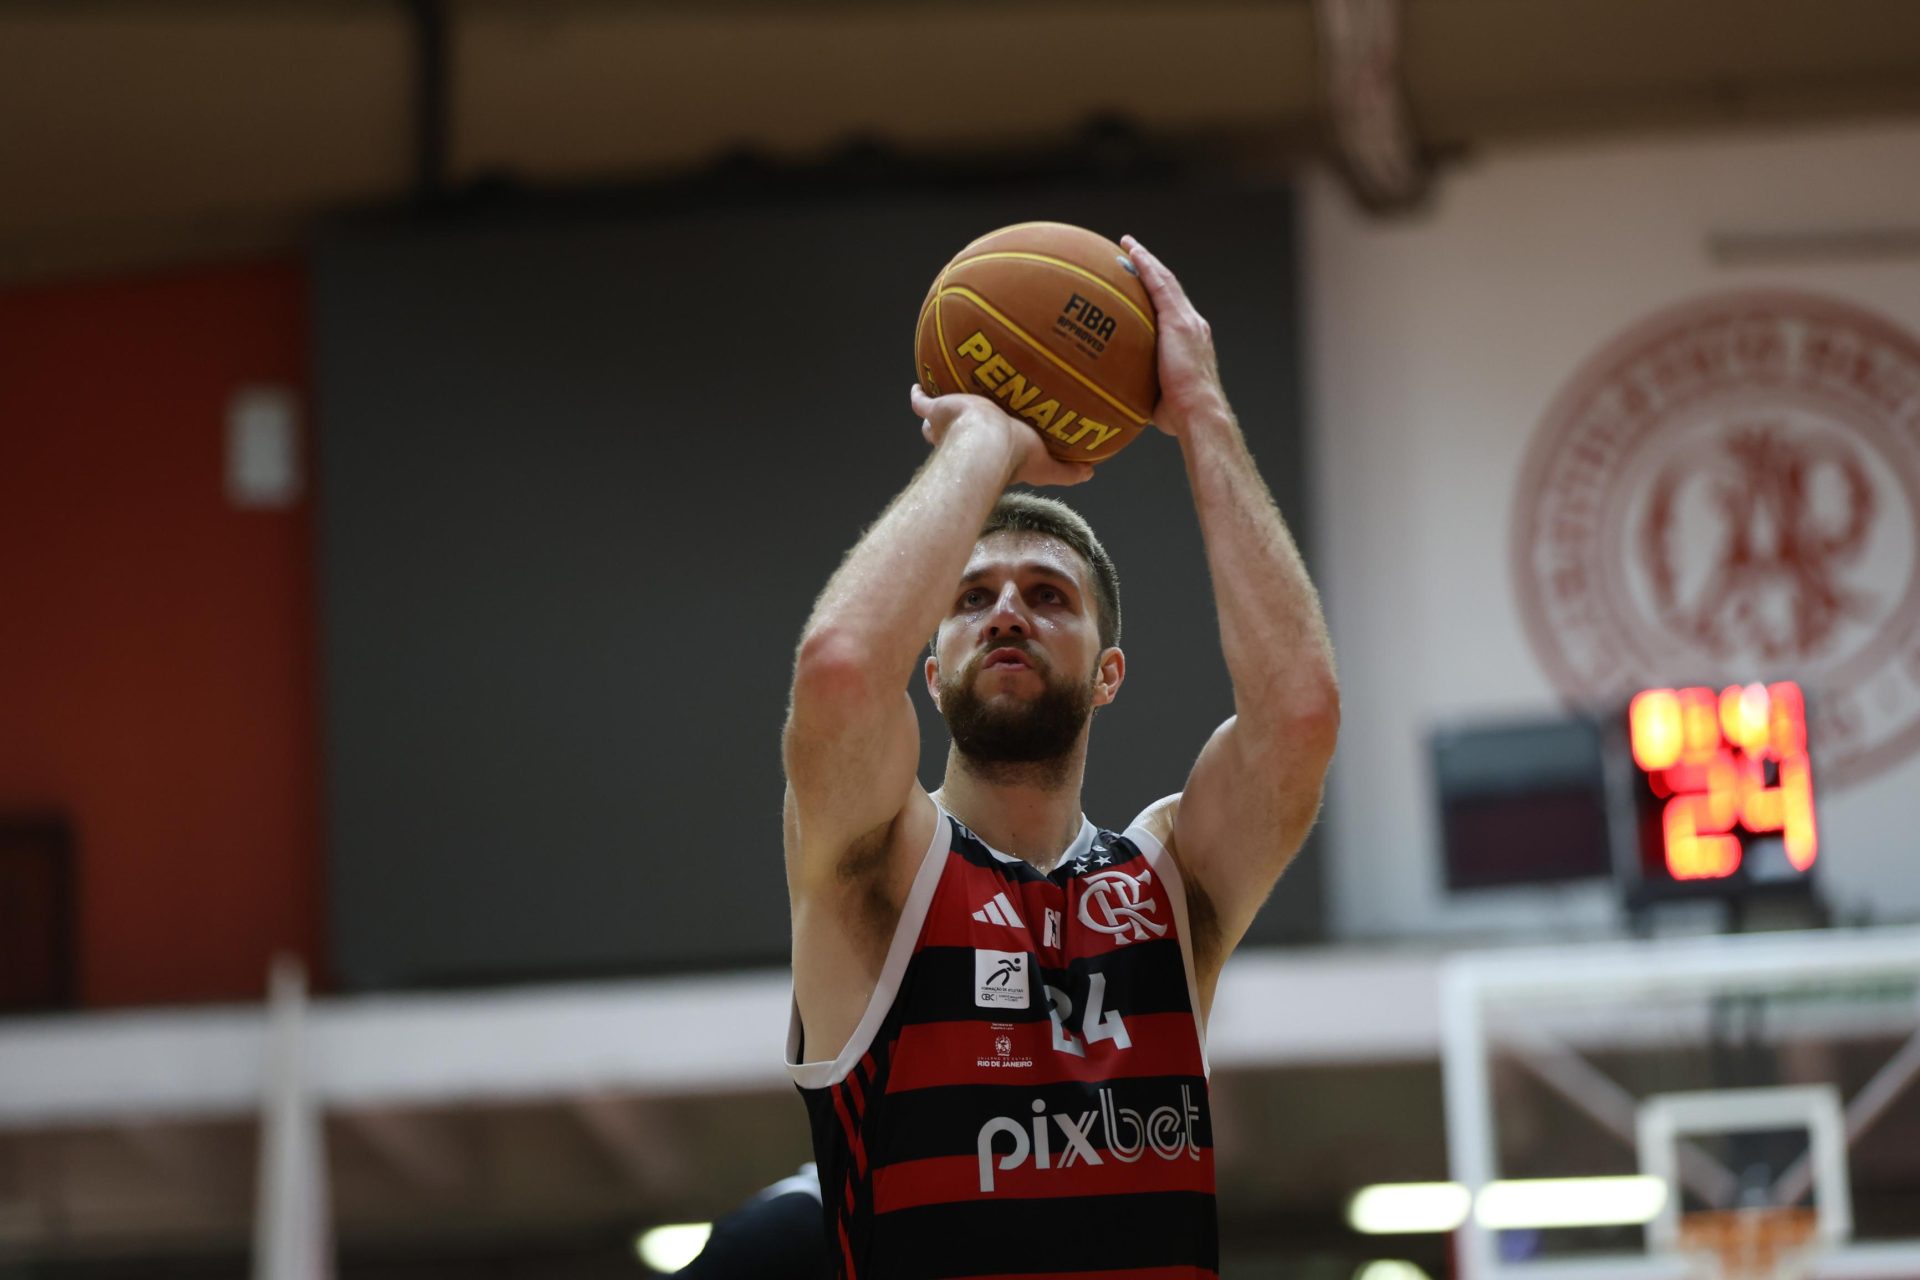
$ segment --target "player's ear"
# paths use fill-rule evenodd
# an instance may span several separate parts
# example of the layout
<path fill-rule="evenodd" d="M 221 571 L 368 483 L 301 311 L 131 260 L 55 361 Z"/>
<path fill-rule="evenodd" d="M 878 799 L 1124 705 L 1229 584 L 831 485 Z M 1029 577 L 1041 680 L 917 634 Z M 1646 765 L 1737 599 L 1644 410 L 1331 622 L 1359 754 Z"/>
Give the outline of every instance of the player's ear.
<path fill-rule="evenodd" d="M 1126 661 L 1123 651 L 1117 647 L 1109 647 L 1101 652 L 1095 669 L 1093 706 L 1098 707 L 1112 703 L 1125 677 Z"/>
<path fill-rule="evenodd" d="M 939 676 L 938 659 L 930 653 L 924 661 L 923 672 L 928 692 L 936 709 L 940 709 Z"/>

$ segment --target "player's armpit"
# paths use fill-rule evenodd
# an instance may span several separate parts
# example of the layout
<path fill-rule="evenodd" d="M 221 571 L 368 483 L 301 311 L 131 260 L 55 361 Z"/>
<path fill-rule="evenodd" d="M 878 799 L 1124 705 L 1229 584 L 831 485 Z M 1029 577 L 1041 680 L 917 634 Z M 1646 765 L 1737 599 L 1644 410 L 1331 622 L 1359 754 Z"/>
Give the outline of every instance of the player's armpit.
<path fill-rule="evenodd" d="M 1215 969 L 1241 940 L 1282 872 L 1301 847 L 1319 812 L 1326 771 L 1333 751 L 1336 723 L 1309 718 L 1257 733 L 1234 716 L 1221 725 L 1209 739 L 1191 773 L 1172 821 L 1181 872 L 1199 887 L 1210 904 L 1219 938 Z"/>

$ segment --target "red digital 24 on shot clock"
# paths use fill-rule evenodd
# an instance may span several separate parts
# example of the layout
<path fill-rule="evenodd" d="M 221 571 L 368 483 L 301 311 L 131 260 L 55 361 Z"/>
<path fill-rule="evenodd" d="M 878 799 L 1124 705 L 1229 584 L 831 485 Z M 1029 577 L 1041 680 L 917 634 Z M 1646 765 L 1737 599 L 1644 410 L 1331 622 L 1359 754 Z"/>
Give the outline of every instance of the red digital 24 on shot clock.
<path fill-rule="evenodd" d="M 1635 781 L 1640 860 L 1640 897 L 1686 896 L 1687 892 L 1792 887 L 1805 883 L 1820 855 L 1804 698 L 1797 683 L 1647 689 L 1631 699 L 1627 718 Z"/>

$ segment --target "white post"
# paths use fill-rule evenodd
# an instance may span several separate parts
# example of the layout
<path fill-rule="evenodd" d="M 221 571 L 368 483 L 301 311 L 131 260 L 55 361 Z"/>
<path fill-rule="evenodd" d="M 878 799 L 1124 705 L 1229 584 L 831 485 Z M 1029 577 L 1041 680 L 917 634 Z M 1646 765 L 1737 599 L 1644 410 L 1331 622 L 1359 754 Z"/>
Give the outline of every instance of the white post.
<path fill-rule="evenodd" d="M 333 1267 L 324 1139 L 319 1112 L 306 1088 L 304 1025 L 306 990 L 304 969 L 297 958 L 278 955 L 271 969 L 265 1083 L 262 1106 L 254 1240 L 253 1280 L 332 1280 Z"/>

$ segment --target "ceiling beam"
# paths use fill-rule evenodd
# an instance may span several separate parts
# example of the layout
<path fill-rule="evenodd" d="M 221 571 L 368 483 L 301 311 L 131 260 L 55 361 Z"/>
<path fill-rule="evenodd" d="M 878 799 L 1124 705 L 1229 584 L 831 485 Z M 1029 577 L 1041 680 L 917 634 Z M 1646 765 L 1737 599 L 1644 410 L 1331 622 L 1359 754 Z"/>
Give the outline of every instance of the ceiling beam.
<path fill-rule="evenodd" d="M 1402 0 L 1315 0 L 1315 17 L 1336 160 L 1360 202 L 1378 212 L 1398 212 L 1417 206 L 1429 186 L 1430 164 L 1415 134 L 1405 81 L 1404 48 L 1405 17 Z"/>
<path fill-rule="evenodd" d="M 386 1107 L 358 1107 L 337 1113 L 353 1134 L 373 1151 L 412 1188 L 437 1195 L 458 1191 L 471 1181 L 472 1160 L 446 1124 L 430 1119 L 421 1111 Z"/>
<path fill-rule="evenodd" d="M 632 1097 L 608 1092 L 578 1094 L 570 1100 L 569 1111 L 598 1151 L 623 1176 L 642 1192 L 659 1192 L 681 1185 L 686 1175 L 686 1162 L 674 1134 L 662 1123 L 659 1109 Z"/>

